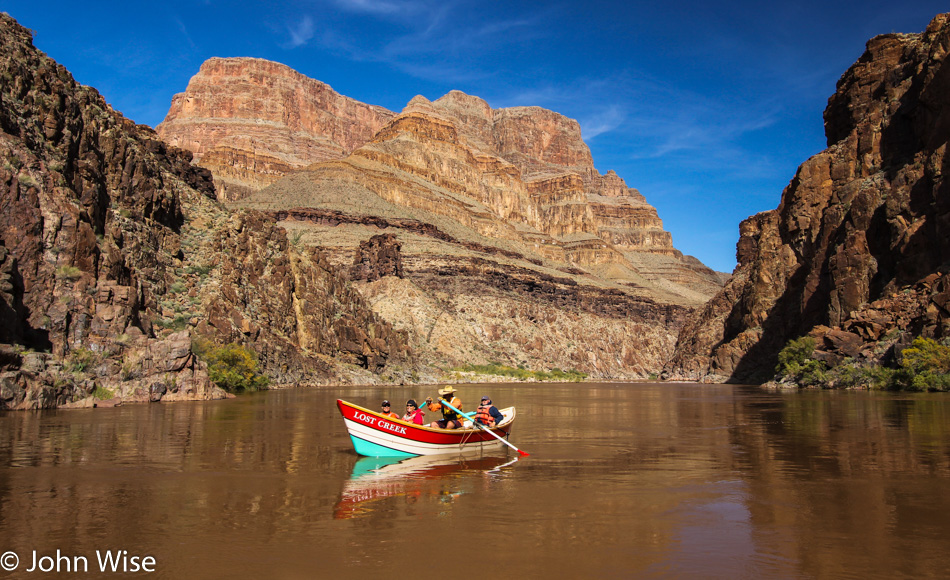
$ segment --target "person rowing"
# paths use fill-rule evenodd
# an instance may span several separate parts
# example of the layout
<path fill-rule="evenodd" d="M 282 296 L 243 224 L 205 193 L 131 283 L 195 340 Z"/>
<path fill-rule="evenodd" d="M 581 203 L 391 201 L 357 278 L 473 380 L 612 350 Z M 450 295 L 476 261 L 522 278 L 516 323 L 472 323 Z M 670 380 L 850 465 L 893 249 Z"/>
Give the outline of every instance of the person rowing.
<path fill-rule="evenodd" d="M 427 397 L 426 401 L 429 411 L 441 411 L 443 416 L 442 420 L 432 422 L 429 426 L 433 428 L 450 429 L 456 429 L 461 428 L 462 424 L 461 418 L 457 412 L 438 402 L 433 402 L 431 397 Z M 438 391 L 440 398 L 460 411 L 462 410 L 462 403 L 460 399 L 455 396 L 455 389 L 448 385 Z"/>

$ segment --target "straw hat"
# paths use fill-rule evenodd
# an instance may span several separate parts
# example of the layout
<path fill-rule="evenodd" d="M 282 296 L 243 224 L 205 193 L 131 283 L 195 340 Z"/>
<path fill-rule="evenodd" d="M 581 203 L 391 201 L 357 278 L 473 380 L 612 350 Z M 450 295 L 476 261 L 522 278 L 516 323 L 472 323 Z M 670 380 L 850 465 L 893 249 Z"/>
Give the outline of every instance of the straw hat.
<path fill-rule="evenodd" d="M 454 393 L 457 391 L 451 386 L 448 385 L 443 388 L 438 390 L 439 395 L 445 395 Z"/>

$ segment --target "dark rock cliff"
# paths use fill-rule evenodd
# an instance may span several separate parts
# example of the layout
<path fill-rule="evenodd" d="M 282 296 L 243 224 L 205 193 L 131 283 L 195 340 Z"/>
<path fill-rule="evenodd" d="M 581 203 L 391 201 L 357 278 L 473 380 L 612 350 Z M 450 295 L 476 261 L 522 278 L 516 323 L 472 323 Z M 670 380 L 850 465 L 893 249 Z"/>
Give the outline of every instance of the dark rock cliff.
<path fill-rule="evenodd" d="M 944 66 L 950 42 L 950 15 L 938 15 L 922 34 L 888 34 L 871 39 L 863 56 L 842 76 L 824 114 L 828 148 L 804 163 L 783 193 L 779 207 L 742 222 L 737 250 L 739 265 L 727 287 L 690 319 L 679 336 L 676 354 L 667 368 L 668 377 L 716 380 L 761 381 L 771 377 L 779 350 L 791 339 L 810 333 L 834 356 L 859 356 L 878 361 L 914 336 L 946 337 L 950 313 L 945 299 L 950 269 L 950 186 L 944 176 L 948 171 L 947 142 L 950 137 L 950 67 Z"/>
<path fill-rule="evenodd" d="M 338 363 L 352 363 L 370 371 L 379 371 L 391 356 L 406 356 L 405 339 L 376 317 L 339 274 L 314 252 L 297 252 L 282 229 L 254 211 L 231 216 L 216 201 L 210 173 L 191 164 L 191 153 L 164 144 L 150 128 L 136 125 L 112 109 L 94 89 L 77 84 L 67 70 L 33 48 L 30 33 L 5 14 L 0 18 L 0 408 L 38 408 L 75 403 L 94 394 L 111 393 L 126 401 L 224 397 L 210 382 L 205 368 L 191 351 L 191 337 L 198 333 L 218 342 L 238 342 L 256 351 L 265 371 L 278 381 L 324 381 L 336 376 Z"/>

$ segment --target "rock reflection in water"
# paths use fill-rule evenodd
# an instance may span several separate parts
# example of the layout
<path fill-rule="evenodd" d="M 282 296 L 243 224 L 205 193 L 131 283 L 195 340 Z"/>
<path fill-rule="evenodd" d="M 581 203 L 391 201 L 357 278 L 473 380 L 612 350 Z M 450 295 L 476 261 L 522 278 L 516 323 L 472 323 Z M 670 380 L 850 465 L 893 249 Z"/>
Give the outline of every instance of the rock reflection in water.
<path fill-rule="evenodd" d="M 460 386 L 463 400 L 490 393 L 497 403 L 517 406 L 519 417 L 511 441 L 532 454 L 508 466 L 512 454 L 429 463 L 423 460 L 384 465 L 357 458 L 334 403 L 339 396 L 371 406 L 382 399 L 419 398 L 419 388 L 369 387 L 268 392 L 226 401 L 0 415 L 0 551 L 13 550 L 26 559 L 31 552 L 93 556 L 96 549 L 119 549 L 155 556 L 160 577 L 216 578 L 226 576 L 369 578 L 394 573 L 408 557 L 412 576 L 440 573 L 439 564 L 416 561 L 452 540 L 455 558 L 468 563 L 487 558 L 504 562 L 507 575 L 550 578 L 707 577 L 941 577 L 950 569 L 950 554 L 945 550 L 950 521 L 950 399 L 943 394 L 893 395 L 884 393 L 770 392 L 753 387 L 681 384 L 529 384 Z"/>

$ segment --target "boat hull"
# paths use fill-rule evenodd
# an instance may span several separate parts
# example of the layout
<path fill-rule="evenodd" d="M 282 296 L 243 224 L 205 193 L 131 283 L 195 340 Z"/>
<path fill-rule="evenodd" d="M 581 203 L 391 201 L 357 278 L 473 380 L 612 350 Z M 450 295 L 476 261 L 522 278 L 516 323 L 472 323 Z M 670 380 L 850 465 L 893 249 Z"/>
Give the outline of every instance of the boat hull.
<path fill-rule="evenodd" d="M 357 454 L 372 457 L 409 457 L 423 455 L 457 454 L 461 452 L 498 450 L 505 444 L 481 428 L 448 430 L 430 428 L 390 418 L 339 399 L 337 403 Z M 502 423 L 490 430 L 502 438 L 508 437 L 514 418 L 514 407 L 502 410 L 506 418 Z"/>

